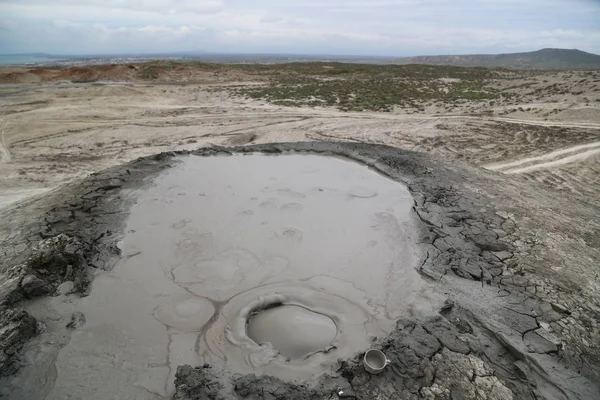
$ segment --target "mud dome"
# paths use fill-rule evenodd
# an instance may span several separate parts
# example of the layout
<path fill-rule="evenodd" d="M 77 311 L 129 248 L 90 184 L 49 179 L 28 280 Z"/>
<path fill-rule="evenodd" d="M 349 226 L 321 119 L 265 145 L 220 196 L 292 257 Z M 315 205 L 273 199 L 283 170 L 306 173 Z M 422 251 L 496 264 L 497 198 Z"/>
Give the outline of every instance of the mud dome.
<path fill-rule="evenodd" d="M 385 336 L 394 330 L 398 318 L 426 313 L 439 308 L 443 299 L 433 293 L 416 271 L 420 258 L 411 210 L 413 199 L 404 186 L 358 164 L 332 156 L 291 155 L 240 155 L 207 157 L 179 156 L 173 167 L 132 195 L 135 199 L 120 247 L 124 256 L 112 271 L 96 276 L 90 295 L 80 299 L 63 297 L 40 300 L 27 307 L 34 316 L 82 312 L 87 319 L 57 356 L 55 383 L 47 386 L 46 399 L 62 399 L 70 397 L 147 399 L 150 394 L 160 397 L 172 394 L 176 367 L 183 364 L 200 365 L 207 363 L 234 373 L 264 373 L 281 379 L 309 381 L 336 367 L 338 359 L 348 358 L 367 348 L 375 338 Z"/>

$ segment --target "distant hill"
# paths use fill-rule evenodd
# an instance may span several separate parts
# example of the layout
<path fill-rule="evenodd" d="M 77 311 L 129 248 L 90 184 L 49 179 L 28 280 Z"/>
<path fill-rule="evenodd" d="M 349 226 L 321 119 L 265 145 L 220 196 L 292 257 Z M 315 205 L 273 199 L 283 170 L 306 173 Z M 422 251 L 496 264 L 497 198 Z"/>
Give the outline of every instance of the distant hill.
<path fill-rule="evenodd" d="M 467 66 L 494 67 L 501 67 L 515 69 L 549 69 L 553 70 L 562 69 L 600 69 L 600 55 L 589 53 L 575 49 L 562 49 L 546 48 L 537 51 L 521 53 L 514 53 L 491 55 L 453 55 L 423 56 L 409 57 L 394 59 L 393 63 L 400 64 L 421 64 Z"/>

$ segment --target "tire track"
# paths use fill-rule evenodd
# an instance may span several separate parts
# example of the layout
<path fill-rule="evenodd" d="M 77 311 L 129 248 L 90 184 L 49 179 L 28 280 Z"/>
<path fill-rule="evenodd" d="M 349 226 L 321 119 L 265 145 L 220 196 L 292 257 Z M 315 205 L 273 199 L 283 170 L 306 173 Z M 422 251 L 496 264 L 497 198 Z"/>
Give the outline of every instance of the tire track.
<path fill-rule="evenodd" d="M 12 161 L 11 160 L 11 155 L 6 144 L 5 135 L 6 128 L 7 128 L 9 123 L 7 121 L 1 131 L 0 144 L 0 163 L 4 163 Z"/>
<path fill-rule="evenodd" d="M 556 167 L 586 159 L 600 153 L 600 148 L 594 149 L 572 155 L 548 162 L 536 164 L 521 168 L 511 169 L 504 171 L 507 174 L 515 174 L 526 173 L 542 169 L 546 169 Z"/>
<path fill-rule="evenodd" d="M 533 163 L 540 161 L 552 160 L 560 156 L 579 152 L 582 150 L 600 148 L 600 141 L 586 144 L 580 145 L 558 150 L 539 156 L 526 158 L 519 160 L 501 164 L 490 164 L 483 167 L 490 170 L 501 170 L 506 171 L 525 164 Z"/>
<path fill-rule="evenodd" d="M 498 171 L 508 174 L 515 174 L 526 173 L 538 170 L 551 168 L 575 162 L 589 158 L 600 153 L 600 141 L 589 143 L 588 144 L 580 145 L 558 150 L 539 156 L 526 158 L 508 163 L 500 164 L 491 164 L 483 167 L 487 169 Z"/>

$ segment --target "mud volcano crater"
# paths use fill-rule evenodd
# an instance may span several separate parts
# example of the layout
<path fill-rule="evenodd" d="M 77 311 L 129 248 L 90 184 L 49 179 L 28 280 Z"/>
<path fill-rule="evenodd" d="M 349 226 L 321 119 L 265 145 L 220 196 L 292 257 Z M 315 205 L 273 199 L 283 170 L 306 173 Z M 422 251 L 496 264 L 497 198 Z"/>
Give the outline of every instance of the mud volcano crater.
<path fill-rule="evenodd" d="M 172 397 L 176 400 L 246 398 L 304 399 L 338 397 L 374 398 L 392 393 L 399 398 L 473 398 L 483 393 L 490 398 L 539 398 L 559 393 L 565 398 L 595 398 L 596 365 L 563 352 L 558 360 L 558 339 L 524 309 L 513 315 L 514 304 L 526 303 L 540 316 L 548 309 L 545 300 L 513 287 L 498 297 L 498 288 L 511 271 L 507 260 L 516 259 L 514 221 L 493 207 L 492 197 L 497 204 L 511 204 L 506 192 L 525 194 L 528 190 L 493 174 L 459 166 L 439 165 L 424 156 L 380 146 L 330 143 L 295 143 L 163 154 L 104 171 L 47 197 L 46 209 L 33 201 L 25 207 L 45 210 L 43 240 L 23 259 L 9 259 L 29 278 L 1 282 L 6 289 L 5 306 L 24 300 L 22 285 L 53 273 L 48 263 L 40 273 L 38 263 L 48 251 L 61 271 L 47 280 L 43 293 L 54 293 L 54 297 L 27 296 L 24 314 L 2 314 L 31 323 L 37 318 L 39 335 L 22 350 L 25 367 L 2 385 L 7 398 L 53 399 L 125 397 L 135 399 Z M 393 363 L 386 373 L 370 379 L 360 365 L 360 353 L 372 346 L 383 350 Z M 39 236 L 38 219 L 28 224 L 5 214 L 7 223 Z M 559 379 L 578 366 L 576 359 L 590 367 L 566 380 Z M 15 348 L 33 335 L 13 334 Z M 85 277 L 96 271 L 91 290 Z M 62 261 L 77 259 L 68 269 Z M 542 228 L 547 218 L 534 220 Z M 77 252 L 77 258 L 62 255 Z"/>
<path fill-rule="evenodd" d="M 339 359 L 345 359 L 369 347 L 373 339 L 391 334 L 399 317 L 435 312 L 444 301 L 415 270 L 423 255 L 417 243 L 417 219 L 411 211 L 414 200 L 404 185 L 352 160 L 313 154 L 291 154 L 271 155 L 255 154 L 216 156 L 181 155 L 172 158 L 169 167 L 126 196 L 131 203 L 121 239 L 116 244 L 121 254 L 112 271 L 96 276 L 88 297 L 78 300 L 66 296 L 33 302 L 29 309 L 34 315 L 59 314 L 74 310 L 85 315 L 85 322 L 56 357 L 57 377 L 47 399 L 67 396 L 77 381 L 85 380 L 86 369 L 95 366 L 98 381 L 85 383 L 81 395 L 111 392 L 103 382 L 119 382 L 131 398 L 146 391 L 159 396 L 171 394 L 178 364 L 210 365 L 233 374 L 266 374 L 285 381 L 315 382 L 322 374 L 335 372 Z M 129 364 L 125 371 L 105 365 L 103 354 L 115 354 Z"/>
<path fill-rule="evenodd" d="M 333 319 L 325 315 L 317 313 L 300 306 L 277 303 L 256 312 L 249 319 L 247 325 L 247 335 L 257 343 L 270 343 L 281 355 L 290 359 L 302 359 L 318 351 L 323 351 L 330 346 L 337 335 L 337 327 Z"/>

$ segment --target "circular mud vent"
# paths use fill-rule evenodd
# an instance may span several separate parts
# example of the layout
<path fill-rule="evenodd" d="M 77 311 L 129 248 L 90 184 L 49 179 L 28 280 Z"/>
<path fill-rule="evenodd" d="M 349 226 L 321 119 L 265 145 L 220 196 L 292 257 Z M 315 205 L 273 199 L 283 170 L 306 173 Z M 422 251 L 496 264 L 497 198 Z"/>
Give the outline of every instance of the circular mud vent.
<path fill-rule="evenodd" d="M 330 347 L 337 335 L 337 327 L 334 321 L 329 317 L 300 306 L 278 304 L 249 316 L 247 328 L 247 333 L 250 338 L 259 344 L 268 343 L 283 356 L 290 359 L 302 359 Z"/>
<path fill-rule="evenodd" d="M 213 315 L 215 311 L 214 304 L 205 299 L 194 296 L 184 295 L 175 297 L 158 308 L 154 312 L 154 317 L 166 326 L 181 332 L 190 332 L 199 331 L 210 319 Z"/>

